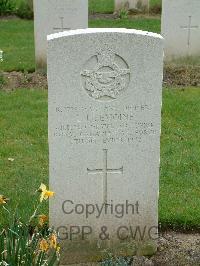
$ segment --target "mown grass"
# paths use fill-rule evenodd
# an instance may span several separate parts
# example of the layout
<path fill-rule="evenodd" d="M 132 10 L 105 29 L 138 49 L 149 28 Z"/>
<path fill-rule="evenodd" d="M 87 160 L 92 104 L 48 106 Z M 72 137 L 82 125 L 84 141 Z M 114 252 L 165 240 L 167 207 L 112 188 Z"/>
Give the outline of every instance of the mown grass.
<path fill-rule="evenodd" d="M 162 5 L 162 0 L 150 0 L 150 7 L 152 7 L 156 5 Z"/>
<path fill-rule="evenodd" d="M 90 23 L 90 27 L 99 27 L 104 28 L 102 27 L 117 28 L 127 28 L 132 29 L 130 28 L 136 29 L 153 32 L 160 33 L 161 29 L 160 23 L 160 19 L 158 18 L 148 18 L 138 17 L 134 19 L 126 19 L 106 20 L 99 20 L 91 20 Z"/>
<path fill-rule="evenodd" d="M 20 71 L 34 71 L 35 67 L 34 56 L 34 34 L 33 21 L 17 19 L 4 20 L 0 20 L 0 49 L 3 50 L 3 62 L 0 62 L 0 70 L 9 71 L 15 71 L 13 70 Z"/>
<path fill-rule="evenodd" d="M 29 90 L 9 93 L 0 93 L 0 166 L 0 177 L 1 183 L 0 190 L 0 194 L 6 194 L 11 199 L 10 204 L 14 209 L 18 203 L 23 217 L 32 214 L 33 210 L 33 205 L 35 201 L 34 191 L 38 188 L 41 182 L 48 183 L 48 156 L 47 133 L 47 93 L 44 91 L 27 91 Z M 6 220 L 6 217 L 2 217 L 2 211 L 0 214 L 0 223 Z M 9 161 L 9 158 L 14 159 L 14 161 Z"/>
<path fill-rule="evenodd" d="M 0 20 L 0 36 L 3 36 L 0 39 L 0 49 L 3 50 L 4 61 L 0 63 L 0 69 L 6 71 L 24 71 L 33 72 L 35 68 L 34 49 L 34 32 L 33 21 L 28 20 L 14 19 L 9 20 Z M 160 32 L 160 19 L 136 18 L 135 19 L 113 20 L 89 20 L 89 27 L 122 27 L 139 29 L 149 31 L 156 32 Z"/>
<path fill-rule="evenodd" d="M 173 90 L 165 89 L 163 95 L 162 129 L 161 146 L 161 163 L 160 188 L 159 219 L 163 226 L 192 229 L 193 228 L 197 229 L 200 221 L 200 167 L 199 163 L 200 159 L 200 144 L 199 140 L 200 124 L 200 89 L 187 88 L 186 90 Z M 1 183 L 0 194 L 4 194 L 11 198 L 10 206 L 15 207 L 19 201 L 22 217 L 31 212 L 31 208 L 34 204 L 33 196 L 35 190 L 41 182 L 48 183 L 48 153 L 47 130 L 47 92 L 36 90 L 19 90 L 9 93 L 0 91 L 0 177 Z M 0 223 L 6 223 L 6 218 L 0 211 Z M 8 158 L 14 158 L 13 162 L 9 161 Z M 48 211 L 47 205 L 44 211 Z"/>
<path fill-rule="evenodd" d="M 166 90 L 164 93 L 163 104 L 161 148 L 161 162 L 160 203 L 159 209 L 160 215 L 160 220 L 163 226 L 180 227 L 180 226 L 186 229 L 194 227 L 198 227 L 200 230 L 200 163 L 200 143 L 199 139 L 200 125 L 200 90 L 198 89 L 172 90 Z"/>
<path fill-rule="evenodd" d="M 89 0 L 89 12 L 92 13 L 113 13 L 114 9 L 114 0 Z"/>

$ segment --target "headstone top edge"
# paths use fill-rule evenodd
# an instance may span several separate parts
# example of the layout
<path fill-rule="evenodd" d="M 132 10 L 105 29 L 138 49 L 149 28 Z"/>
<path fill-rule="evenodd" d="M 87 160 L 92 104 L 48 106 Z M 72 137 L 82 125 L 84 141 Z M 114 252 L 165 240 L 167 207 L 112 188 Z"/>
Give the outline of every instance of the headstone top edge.
<path fill-rule="evenodd" d="M 151 37 L 163 40 L 165 39 L 159 34 L 151 32 L 133 29 L 119 28 L 88 28 L 86 29 L 82 29 L 72 30 L 56 33 L 48 35 L 47 38 L 48 41 L 52 41 L 63 37 L 81 35 L 87 34 L 104 33 L 122 33 L 138 35 L 142 36 Z"/>

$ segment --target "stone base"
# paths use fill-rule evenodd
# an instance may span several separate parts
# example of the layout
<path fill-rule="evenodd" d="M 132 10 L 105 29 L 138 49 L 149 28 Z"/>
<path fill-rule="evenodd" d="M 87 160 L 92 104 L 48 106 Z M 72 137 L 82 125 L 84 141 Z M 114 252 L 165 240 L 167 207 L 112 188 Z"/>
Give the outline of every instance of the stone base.
<path fill-rule="evenodd" d="M 108 243 L 107 241 L 107 245 L 100 247 L 100 248 L 93 244 L 87 244 L 89 243 L 82 244 L 78 243 L 70 247 L 65 245 L 64 247 L 61 243 L 62 248 L 61 261 L 61 265 L 66 265 L 95 266 L 99 265 L 98 262 L 103 260 L 107 258 L 108 254 L 113 254 L 113 256 L 126 257 L 137 255 L 138 256 L 150 256 L 156 253 L 157 249 L 157 244 L 153 241 L 147 241 L 142 243 L 131 242 L 127 243 L 122 242 L 109 247 Z"/>

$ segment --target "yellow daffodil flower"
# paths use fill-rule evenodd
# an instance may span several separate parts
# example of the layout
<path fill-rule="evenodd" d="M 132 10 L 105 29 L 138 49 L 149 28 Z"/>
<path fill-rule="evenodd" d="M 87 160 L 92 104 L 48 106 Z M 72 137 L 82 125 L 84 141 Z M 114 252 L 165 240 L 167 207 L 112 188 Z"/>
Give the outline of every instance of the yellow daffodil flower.
<path fill-rule="evenodd" d="M 44 200 L 46 200 L 51 197 L 53 197 L 55 193 L 52 191 L 47 190 L 47 189 L 46 185 L 42 184 L 41 185 L 38 191 L 39 192 L 41 192 L 40 201 L 41 202 Z"/>
<path fill-rule="evenodd" d="M 48 240 L 42 239 L 39 244 L 39 249 L 43 252 L 47 252 L 49 248 L 49 245 L 47 241 Z"/>
<path fill-rule="evenodd" d="M 41 214 L 43 215 L 39 215 L 38 217 L 39 221 L 38 222 L 41 227 L 48 221 L 48 216 Z"/>
<path fill-rule="evenodd" d="M 53 233 L 53 235 L 52 233 L 49 239 L 50 247 L 56 249 L 57 249 L 57 238 L 56 234 Z"/>
<path fill-rule="evenodd" d="M 9 199 L 2 195 L 0 195 L 0 205 L 5 204 L 9 201 Z"/>
<path fill-rule="evenodd" d="M 60 249 L 61 249 L 59 245 L 57 244 L 56 250 L 57 256 L 60 254 Z"/>

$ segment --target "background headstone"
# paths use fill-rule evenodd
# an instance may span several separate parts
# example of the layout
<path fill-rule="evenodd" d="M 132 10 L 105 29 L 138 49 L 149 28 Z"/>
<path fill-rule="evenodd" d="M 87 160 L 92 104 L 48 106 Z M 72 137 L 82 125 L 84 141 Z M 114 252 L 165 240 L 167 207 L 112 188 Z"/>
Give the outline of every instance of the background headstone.
<path fill-rule="evenodd" d="M 115 0 L 115 11 L 119 11 L 125 8 L 125 9 L 130 10 L 147 11 L 149 10 L 149 0 Z"/>
<path fill-rule="evenodd" d="M 122 29 L 87 29 L 66 32 L 48 36 L 48 74 L 49 96 L 49 141 L 50 163 L 50 186 L 55 192 L 55 198 L 50 204 L 50 224 L 58 229 L 65 244 L 65 257 L 63 263 L 98 260 L 103 256 L 102 251 L 105 249 L 118 255 L 145 254 L 155 253 L 158 221 L 158 205 L 161 111 L 162 87 L 163 52 L 163 41 L 160 35 L 141 31 Z M 99 218 L 97 207 L 104 209 Z M 85 215 L 88 207 L 91 214 Z"/>
<path fill-rule="evenodd" d="M 88 0 L 72 0 L 74 1 L 66 0 L 34 0 L 34 22 L 35 44 L 36 69 L 40 71 L 46 71 L 46 67 L 47 63 L 46 61 L 47 45 L 47 35 L 55 33 L 72 29 L 80 29 L 88 27 Z"/>
<path fill-rule="evenodd" d="M 162 5 L 162 34 L 165 40 L 165 57 L 167 60 L 174 59 L 179 57 L 183 57 L 200 55 L 200 0 L 163 0 Z"/>

